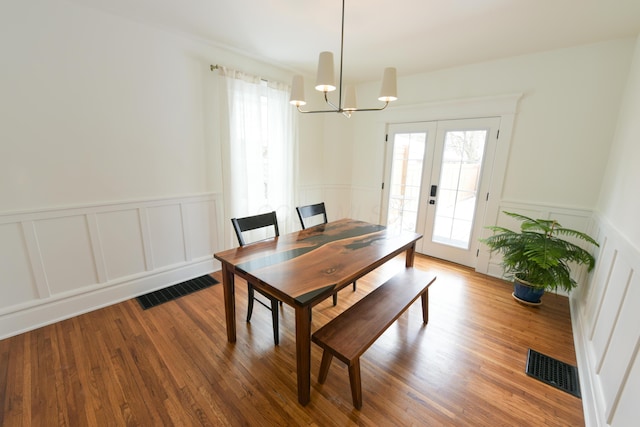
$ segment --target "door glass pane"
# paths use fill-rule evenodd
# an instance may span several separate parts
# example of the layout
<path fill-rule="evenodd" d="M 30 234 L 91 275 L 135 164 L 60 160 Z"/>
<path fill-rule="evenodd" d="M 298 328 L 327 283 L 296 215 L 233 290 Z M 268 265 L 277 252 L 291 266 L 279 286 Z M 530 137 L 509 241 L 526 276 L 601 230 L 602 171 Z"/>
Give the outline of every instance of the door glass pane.
<path fill-rule="evenodd" d="M 399 230 L 415 231 L 418 212 L 426 136 L 425 132 L 417 133 L 403 133 L 395 134 L 393 147 L 388 214 L 387 219 L 387 225 L 390 229 Z"/>
<path fill-rule="evenodd" d="M 471 234 L 476 206 L 476 201 L 482 162 L 488 130 L 475 130 L 473 131 L 449 131 L 445 133 L 445 137 L 441 171 L 438 189 L 434 229 L 432 240 L 434 242 L 465 249 L 469 248 Z"/>

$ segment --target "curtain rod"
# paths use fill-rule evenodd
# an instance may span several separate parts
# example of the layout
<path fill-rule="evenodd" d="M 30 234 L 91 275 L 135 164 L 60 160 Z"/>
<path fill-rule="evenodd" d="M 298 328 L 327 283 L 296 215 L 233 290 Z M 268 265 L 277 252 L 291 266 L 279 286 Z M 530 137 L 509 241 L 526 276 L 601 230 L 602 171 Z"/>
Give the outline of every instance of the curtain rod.
<path fill-rule="evenodd" d="M 222 69 L 223 67 L 217 64 L 213 65 L 212 63 L 210 66 L 210 69 L 212 72 L 219 69 Z M 269 82 L 270 81 L 264 78 L 260 77 L 260 80 L 265 82 Z"/>

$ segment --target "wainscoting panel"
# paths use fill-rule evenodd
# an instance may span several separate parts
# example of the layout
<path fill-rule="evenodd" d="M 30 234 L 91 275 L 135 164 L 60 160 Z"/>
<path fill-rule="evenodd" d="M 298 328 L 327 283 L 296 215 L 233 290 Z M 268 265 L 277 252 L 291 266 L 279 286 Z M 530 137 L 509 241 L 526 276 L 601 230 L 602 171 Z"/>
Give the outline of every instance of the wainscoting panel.
<path fill-rule="evenodd" d="M 513 201 L 502 201 L 499 206 L 498 217 L 494 219 L 496 225 L 514 230 L 519 230 L 521 222 L 503 213 L 503 211 L 516 213 L 536 219 L 556 219 L 563 227 L 575 229 L 584 232 L 589 232 L 591 224 L 591 211 L 580 209 L 531 204 Z M 498 254 L 489 254 L 486 245 L 480 245 L 480 252 L 476 266 L 476 271 L 496 277 L 503 277 L 503 270 L 501 264 L 501 256 Z M 578 268 L 573 271 L 574 277 L 580 286 L 587 286 L 587 277 L 585 268 Z M 484 229 L 482 236 L 487 237 L 491 235 L 491 231 Z M 593 234 L 589 234 L 598 240 Z M 558 293 L 562 293 L 559 289 Z"/>
<path fill-rule="evenodd" d="M 599 240 L 600 244 L 599 252 L 595 269 L 586 294 L 585 304 L 582 308 L 585 321 L 585 327 L 588 332 L 589 339 L 593 339 L 593 336 L 598 315 L 602 307 L 603 297 L 606 291 L 606 287 L 610 282 L 610 278 L 617 254 L 617 251 L 614 245 L 610 244 L 606 236 L 601 236 Z"/>
<path fill-rule="evenodd" d="M 22 229 L 22 224 L 18 222 L 6 224 L 0 224 L 0 283 L 6 283 L 8 286 L 2 286 L 2 298 L 0 298 L 0 311 L 4 308 L 24 303 L 38 298 L 38 293 L 34 278 L 31 272 L 31 267 L 29 262 L 27 246 Z"/>
<path fill-rule="evenodd" d="M 93 254 L 87 219 L 85 215 L 74 215 L 63 217 L 59 217 L 34 221 L 37 242 L 46 276 L 46 283 L 52 296 L 61 293 L 81 288 L 98 282 L 97 272 Z"/>
<path fill-rule="evenodd" d="M 180 205 L 176 203 L 170 205 L 154 206 L 146 208 L 147 220 L 152 263 L 152 268 L 180 263 L 186 261 L 183 223 Z"/>
<path fill-rule="evenodd" d="M 146 270 L 139 209 L 126 209 L 119 211 L 113 211 L 97 214 L 96 219 L 99 236 L 99 244 L 102 249 L 103 259 L 106 271 L 106 276 L 108 280 L 140 273 Z M 127 242 L 126 248 L 121 244 Z"/>
<path fill-rule="evenodd" d="M 6 214 L 0 214 L 0 327 L 0 339 L 26 331 L 212 272 L 216 265 L 212 256 L 215 251 L 222 249 L 218 240 L 218 216 L 221 194 L 207 194 L 167 199 L 145 200 Z"/>
<path fill-rule="evenodd" d="M 571 295 L 571 310 L 585 416 L 586 426 L 625 426 L 637 424 L 637 397 L 640 392 L 640 363 L 638 355 L 640 343 L 640 251 L 613 227 L 601 218 L 595 217 L 591 234 L 597 233 L 601 247 L 597 257 L 597 270 L 591 275 L 588 289 Z"/>
<path fill-rule="evenodd" d="M 612 426 L 626 426 L 638 424 L 638 396 L 640 396 L 640 357 L 638 357 L 638 349 L 639 343 L 636 343 L 635 358 L 633 362 L 628 368 L 629 373 L 623 387 L 620 391 L 619 403 L 614 407 L 615 411 L 611 411 L 607 415 L 607 419 Z"/>
<path fill-rule="evenodd" d="M 609 280 L 609 285 L 602 301 L 601 308 L 594 320 L 594 328 L 591 340 L 596 364 L 596 373 L 599 373 L 609 346 L 612 335 L 619 317 L 622 305 L 623 297 L 627 291 L 632 274 L 632 269 L 622 256 L 618 256 L 612 270 Z"/>
<path fill-rule="evenodd" d="M 211 200 L 182 203 L 185 231 L 187 255 L 187 261 L 208 256 L 215 252 L 214 245 L 218 240 L 217 225 L 218 221 L 215 203 Z"/>
<path fill-rule="evenodd" d="M 636 275 L 625 287 L 624 297 L 621 302 L 621 308 L 615 322 L 611 328 L 612 332 L 609 336 L 608 351 L 603 357 L 602 367 L 598 373 L 601 381 L 603 393 L 607 402 L 607 419 L 611 419 L 615 402 L 619 399 L 619 395 L 622 391 L 629 369 L 635 361 L 631 358 L 637 358 L 637 350 L 640 334 L 640 296 L 640 278 Z M 628 339 L 636 336 L 636 339 Z M 640 395 L 636 394 L 636 398 Z"/>

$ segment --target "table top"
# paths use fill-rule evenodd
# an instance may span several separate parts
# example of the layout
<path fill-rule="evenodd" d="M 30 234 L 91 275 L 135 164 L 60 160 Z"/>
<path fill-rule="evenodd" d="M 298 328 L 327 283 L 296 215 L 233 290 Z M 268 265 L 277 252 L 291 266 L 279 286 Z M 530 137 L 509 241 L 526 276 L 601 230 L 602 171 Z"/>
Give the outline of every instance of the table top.
<path fill-rule="evenodd" d="M 235 273 L 250 279 L 256 285 L 290 305 L 310 305 L 327 297 L 336 289 L 340 289 L 412 246 L 422 235 L 411 232 L 393 232 L 383 226 L 351 219 L 342 219 L 255 243 L 213 254 L 216 259 L 233 268 Z"/>

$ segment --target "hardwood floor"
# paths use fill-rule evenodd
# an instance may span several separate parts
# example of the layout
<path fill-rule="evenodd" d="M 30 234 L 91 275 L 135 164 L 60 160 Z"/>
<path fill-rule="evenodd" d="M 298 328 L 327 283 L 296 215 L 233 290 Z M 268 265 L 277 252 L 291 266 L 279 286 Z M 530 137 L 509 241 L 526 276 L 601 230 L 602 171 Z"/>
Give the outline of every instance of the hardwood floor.
<path fill-rule="evenodd" d="M 304 408 L 297 403 L 293 309 L 284 305 L 280 315 L 280 346 L 274 348 L 269 310 L 256 306 L 251 324 L 245 324 L 246 286 L 240 279 L 236 281 L 238 331 L 236 344 L 227 344 L 221 284 L 144 311 L 131 300 L 0 341 L 0 426 L 185 425 L 290 425 L 337 426 L 351 425 L 508 426 L 584 426 L 582 400 L 527 376 L 524 372 L 528 347 L 571 364 L 576 365 L 567 298 L 548 293 L 541 308 L 521 306 L 512 299 L 510 285 L 456 265 L 417 255 L 415 267 L 435 271 L 439 277 L 430 288 L 429 325 L 423 326 L 419 301 L 397 320 L 361 358 L 363 403 L 361 411 L 353 409 L 346 366 L 334 362 L 325 384 L 318 384 L 317 377 L 322 351 L 312 344 L 312 386 L 310 403 Z M 312 327 L 314 331 L 403 267 L 404 259 L 395 259 L 358 281 L 357 291 L 342 290 L 336 308 L 329 299 L 314 308 Z"/>

